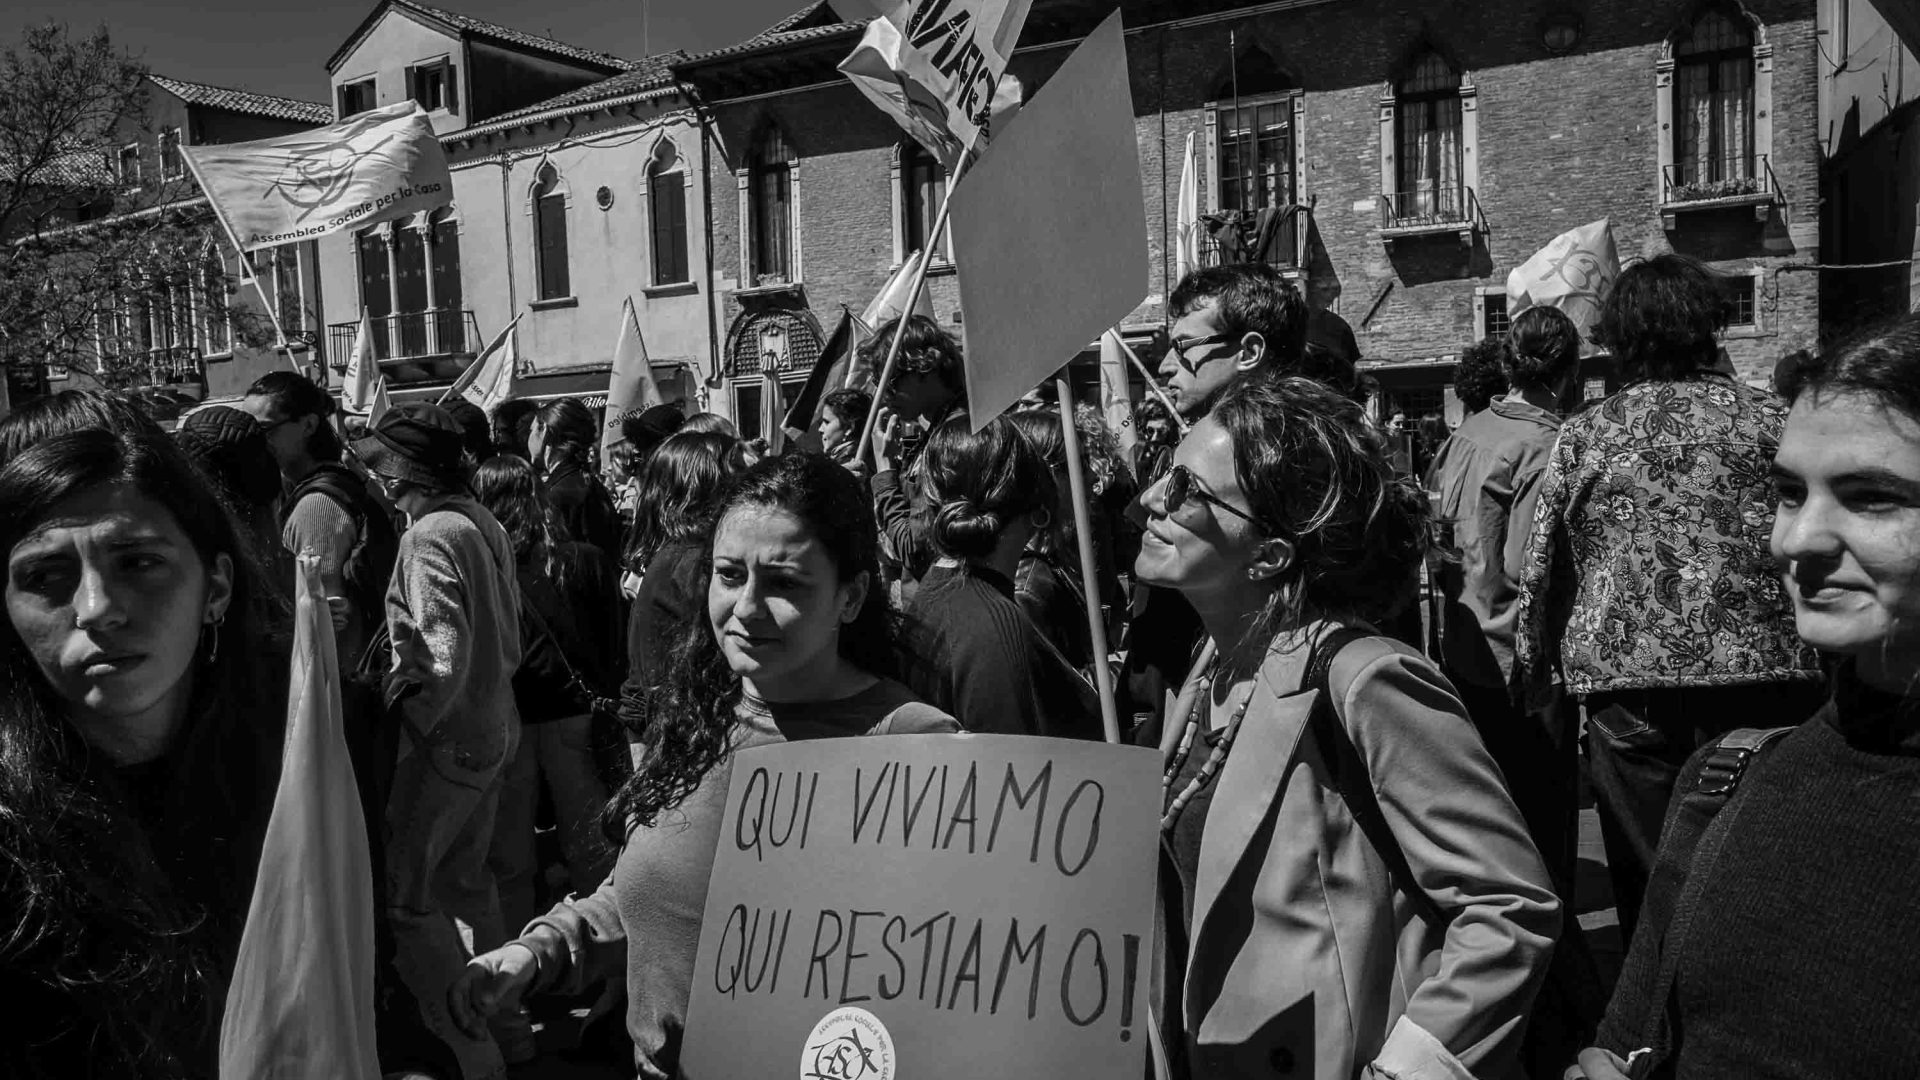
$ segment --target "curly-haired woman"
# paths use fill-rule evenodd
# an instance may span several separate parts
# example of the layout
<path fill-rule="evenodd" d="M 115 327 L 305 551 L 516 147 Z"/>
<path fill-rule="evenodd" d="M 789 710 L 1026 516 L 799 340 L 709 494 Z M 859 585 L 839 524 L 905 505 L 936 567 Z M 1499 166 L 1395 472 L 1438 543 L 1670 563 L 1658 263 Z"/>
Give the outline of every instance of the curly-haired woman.
<path fill-rule="evenodd" d="M 922 703 L 892 677 L 897 654 L 884 594 L 878 587 L 877 534 L 865 491 L 850 473 L 821 454 L 791 454 L 767 460 L 748 471 L 724 501 L 708 548 L 711 568 L 703 617 L 683 623 L 672 637 L 670 672 L 654 703 L 645 759 L 610 804 L 604 820 L 610 836 L 623 844 L 611 879 L 591 896 L 562 902 L 515 941 L 473 960 L 449 997 L 454 1017 L 477 1033 L 487 1017 L 531 992 L 581 993 L 599 981 L 626 975 L 627 1025 L 642 1078 L 674 1077 L 693 977 L 694 957 L 735 750 L 789 740 L 879 734 L 941 733 L 959 730 L 950 716 Z"/>
<path fill-rule="evenodd" d="M 1425 550 L 1423 500 L 1394 478 L 1372 430 L 1353 401 L 1309 379 L 1287 378 L 1235 385 L 1181 443 L 1169 472 L 1143 495 L 1150 518 L 1136 568 L 1143 580 L 1179 590 L 1200 614 L 1209 642 L 1168 719 L 1161 850 L 1162 984 L 1154 988 L 1161 1038 L 1172 1077 L 1236 1077 L 1296 1071 L 1324 1080 L 1412 1076 L 1514 1076 L 1524 1023 L 1560 927 L 1559 905 L 1521 816 L 1451 687 L 1428 659 L 1374 630 L 1370 621 L 1396 603 Z"/>

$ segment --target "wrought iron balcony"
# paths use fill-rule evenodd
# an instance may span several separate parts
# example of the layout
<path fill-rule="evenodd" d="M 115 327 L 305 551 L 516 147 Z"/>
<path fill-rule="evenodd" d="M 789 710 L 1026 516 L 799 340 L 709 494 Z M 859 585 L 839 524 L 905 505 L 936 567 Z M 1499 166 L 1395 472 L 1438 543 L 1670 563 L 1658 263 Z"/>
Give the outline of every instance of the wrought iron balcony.
<path fill-rule="evenodd" d="M 1474 190 L 1464 185 L 1422 187 L 1408 192 L 1382 193 L 1380 200 L 1382 238 L 1389 241 L 1402 238 L 1458 232 L 1469 243 L 1473 233 L 1482 227 L 1483 219 Z"/>
<path fill-rule="evenodd" d="M 451 377 L 466 366 L 480 347 L 477 327 L 472 310 L 444 308 L 376 316 L 370 319 L 372 357 L 397 381 L 418 381 L 438 377 Z M 328 324 L 328 358 L 334 370 L 343 370 L 351 359 L 359 326 L 357 321 Z"/>
<path fill-rule="evenodd" d="M 1766 154 L 1736 156 L 1702 162 L 1694 161 L 1676 162 L 1663 167 L 1661 212 L 1666 229 L 1674 229 L 1678 212 L 1752 208 L 1758 221 L 1767 221 L 1774 206 L 1786 204 L 1784 195 Z"/>
<path fill-rule="evenodd" d="M 1311 233 L 1312 208 L 1306 205 L 1283 206 L 1264 231 L 1260 212 L 1226 210 L 1203 215 L 1193 226 L 1199 267 L 1211 267 L 1237 262 L 1263 261 L 1284 271 L 1298 271 L 1306 265 L 1306 244 Z"/>

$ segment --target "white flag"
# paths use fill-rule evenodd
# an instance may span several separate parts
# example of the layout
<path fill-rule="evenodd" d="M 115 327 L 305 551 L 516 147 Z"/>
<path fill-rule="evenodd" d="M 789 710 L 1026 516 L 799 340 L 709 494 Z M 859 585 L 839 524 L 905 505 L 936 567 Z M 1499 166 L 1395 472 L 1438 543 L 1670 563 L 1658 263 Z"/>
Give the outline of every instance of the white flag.
<path fill-rule="evenodd" d="M 869 334 L 876 332 L 882 324 L 901 315 L 905 309 L 906 300 L 919 265 L 925 255 L 917 251 L 908 256 L 861 315 L 859 321 Z M 913 312 L 933 319 L 933 311 L 929 291 L 923 287 Z"/>
<path fill-rule="evenodd" d="M 1196 132 L 1189 132 L 1185 144 L 1176 208 L 1176 283 L 1199 266 L 1199 228 Z"/>
<path fill-rule="evenodd" d="M 218 1075 L 226 1080 L 376 1080 L 381 1075 L 375 1048 L 374 906 L 372 870 L 365 821 L 343 725 L 338 658 L 317 555 L 306 551 L 297 558 L 294 646 L 283 763 L 220 1029 Z"/>
<path fill-rule="evenodd" d="M 425 113 L 411 100 L 359 115 L 330 127 L 250 142 L 180 147 L 205 193 L 241 249 L 247 251 L 306 240 L 448 205 L 453 195 L 445 153 Z"/>
<path fill-rule="evenodd" d="M 839 68 L 873 103 L 887 113 L 953 173 L 968 154 L 982 151 L 992 132 L 1020 103 L 1019 81 L 1005 76 L 1007 63 L 1017 43 L 1032 0 L 903 0 L 884 17 L 874 19 L 854 52 Z"/>
<path fill-rule="evenodd" d="M 350 359 L 345 373 L 342 394 L 345 405 L 354 412 L 365 412 L 372 406 L 376 381 L 383 381 L 377 361 L 372 355 L 373 343 L 368 312 L 363 308 Z"/>
<path fill-rule="evenodd" d="M 1102 334 L 1100 341 L 1100 394 L 1102 415 L 1108 427 L 1115 435 L 1121 450 L 1130 454 L 1136 442 L 1130 387 L 1129 373 L 1122 340 L 1116 331 L 1110 329 Z"/>
<path fill-rule="evenodd" d="M 369 406 L 368 424 L 370 428 L 378 424 L 379 420 L 391 407 L 388 384 L 384 374 L 375 379 L 375 386 Z"/>
<path fill-rule="evenodd" d="M 655 381 L 638 321 L 636 308 L 630 296 L 623 305 L 621 325 L 616 342 L 608 391 L 601 445 L 601 461 L 608 461 L 611 448 L 622 439 L 620 420 L 626 412 L 662 404 L 664 399 Z"/>
<path fill-rule="evenodd" d="M 487 366 L 488 360 L 502 350 L 524 313 L 509 322 L 456 378 L 436 403 L 441 404 L 453 396 L 465 394 L 467 390 L 481 375 L 489 370 Z"/>
<path fill-rule="evenodd" d="M 1570 318 L 1585 340 L 1598 320 L 1602 305 L 1620 271 L 1616 246 L 1610 230 L 1610 219 L 1603 219 L 1563 233 L 1510 274 L 1507 283 L 1509 319 L 1532 306 L 1558 307 Z M 1582 355 L 1590 355 L 1595 347 L 1585 342 Z"/>
<path fill-rule="evenodd" d="M 481 359 L 476 360 L 474 366 L 482 368 L 458 393 L 490 415 L 493 409 L 512 395 L 517 364 L 517 319 L 503 332 L 504 344 Z"/>

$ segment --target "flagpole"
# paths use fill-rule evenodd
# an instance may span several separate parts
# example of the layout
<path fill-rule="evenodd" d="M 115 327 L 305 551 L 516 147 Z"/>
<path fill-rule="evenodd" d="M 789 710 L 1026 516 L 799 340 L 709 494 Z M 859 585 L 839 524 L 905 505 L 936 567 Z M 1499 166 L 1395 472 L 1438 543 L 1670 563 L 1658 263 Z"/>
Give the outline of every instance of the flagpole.
<path fill-rule="evenodd" d="M 242 277 L 250 280 L 276 332 L 279 350 L 285 355 L 290 366 L 297 372 L 301 367 L 295 360 L 275 305 L 270 301 L 260 283 L 258 273 L 248 264 L 249 254 L 240 244 L 235 233 L 216 200 L 210 194 L 207 201 L 214 216 L 237 253 Z M 203 193 L 211 192 L 189 150 L 182 146 L 181 155 Z"/>
<path fill-rule="evenodd" d="M 1156 377 L 1126 343 L 1116 327 L 1114 334 L 1122 350 L 1144 379 L 1147 390 L 1154 395 L 1159 402 L 1166 407 L 1174 424 L 1182 435 L 1188 432 L 1189 426 L 1181 416 L 1170 399 L 1156 381 Z"/>
<path fill-rule="evenodd" d="M 1112 672 L 1108 662 L 1108 644 L 1104 620 L 1101 616 L 1099 586 L 1094 555 L 1089 497 L 1080 450 L 1079 436 L 1074 421 L 1074 403 L 1069 378 L 1063 373 L 1055 376 L 1061 427 L 1067 461 L 1080 566 L 1083 597 L 1089 628 L 1094 672 L 1106 741 L 1116 744 L 1121 742 Z"/>
<path fill-rule="evenodd" d="M 908 323 L 923 291 L 933 252 L 940 243 L 948 225 L 952 196 L 973 157 L 968 154 L 957 167 L 947 186 L 941 206 L 929 235 L 928 247 L 919 264 L 902 307 L 883 367 L 876 383 L 873 397 L 874 407 L 869 413 L 853 457 L 856 462 L 864 460 L 870 448 L 888 386 L 893 376 Z"/>

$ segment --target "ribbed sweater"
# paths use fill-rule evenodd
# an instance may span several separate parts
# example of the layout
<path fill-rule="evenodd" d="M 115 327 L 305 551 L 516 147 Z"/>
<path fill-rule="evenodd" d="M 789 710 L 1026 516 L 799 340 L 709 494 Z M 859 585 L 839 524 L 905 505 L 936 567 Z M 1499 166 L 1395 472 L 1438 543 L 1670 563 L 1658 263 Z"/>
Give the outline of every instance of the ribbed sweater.
<path fill-rule="evenodd" d="M 1897 699 L 1867 689 L 1843 671 L 1831 703 L 1760 759 L 1741 781 L 1738 810 L 1710 876 L 1702 882 L 1676 971 L 1675 1076 L 1683 1080 L 1790 1080 L 1920 1076 L 1920 815 L 1920 698 Z M 1637 935 L 1598 1042 L 1624 1056 L 1644 1040 L 1637 1018 L 1649 1015 L 1658 961 L 1658 936 L 1652 927 Z M 1676 790 L 1690 790 L 1705 752 L 1689 763 Z"/>

